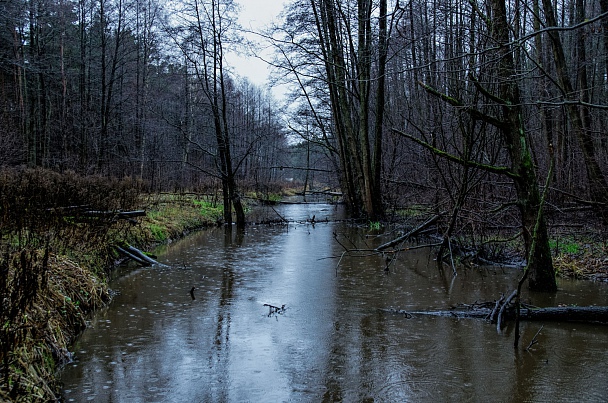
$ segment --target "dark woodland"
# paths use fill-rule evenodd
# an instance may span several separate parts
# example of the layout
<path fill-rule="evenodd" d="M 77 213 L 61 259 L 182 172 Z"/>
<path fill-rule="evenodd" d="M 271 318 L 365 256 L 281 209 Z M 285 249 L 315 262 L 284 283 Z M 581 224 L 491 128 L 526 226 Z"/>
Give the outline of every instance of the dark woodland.
<path fill-rule="evenodd" d="M 268 92 L 239 77 L 227 61 L 227 52 L 246 52 L 254 47 L 236 21 L 240 8 L 231 0 L 191 1 L 167 4 L 151 0 L 81 1 L 6 1 L 1 3 L 0 80 L 0 161 L 7 167 L 23 166 L 145 180 L 152 190 L 221 191 L 224 199 L 224 220 L 245 224 L 241 197 L 249 190 L 265 191 L 295 182 L 301 185 L 317 170 L 308 186 L 341 191 L 352 216 L 376 221 L 407 205 L 429 205 L 446 216 L 445 240 L 462 231 L 480 233 L 489 227 L 518 227 L 532 268 L 531 285 L 554 289 L 545 215 L 540 204 L 543 191 L 552 210 L 586 209 L 597 224 L 606 223 L 608 210 L 606 112 L 605 104 L 608 76 L 608 6 L 602 1 L 469 1 L 397 2 L 362 0 L 356 2 L 316 1 L 291 3 L 282 13 L 283 20 L 257 34 L 258 40 L 273 48 L 274 82 L 290 85 L 289 97 L 281 104 Z"/>
<path fill-rule="evenodd" d="M 289 1 L 278 19 L 257 33 L 238 25 L 239 4 L 232 0 L 185 0 L 174 2 L 154 0 L 0 0 L 0 231 L 3 300 L 17 302 L 13 311 L 4 310 L 2 318 L 11 323 L 30 307 L 39 287 L 46 284 L 52 241 L 62 238 L 64 250 L 72 250 L 86 236 L 100 244 L 108 242 L 118 219 L 127 232 L 129 216 L 117 217 L 116 211 L 139 209 L 140 194 L 190 194 L 210 196 L 223 210 L 217 222 L 246 226 L 247 197 L 266 200 L 289 187 L 304 195 L 321 193 L 346 205 L 350 218 L 366 223 L 395 222 L 414 212 L 436 230 L 439 262 L 446 255 L 474 256 L 485 262 L 496 261 L 514 250 L 525 267 L 521 283 L 536 291 L 555 292 L 557 288 L 551 238 L 571 227 L 605 235 L 608 213 L 608 0 L 356 0 Z M 272 70 L 267 89 L 250 83 L 231 62 L 230 54 L 257 55 L 268 63 Z M 1 344 L 6 357 L 24 328 L 16 328 L 14 338 Z M 6 274 L 19 267 L 12 281 L 33 286 L 15 291 Z M 283 99 L 275 99 L 269 89 L 276 84 L 288 89 Z M 93 234 L 84 235 L 82 222 L 96 222 Z"/>

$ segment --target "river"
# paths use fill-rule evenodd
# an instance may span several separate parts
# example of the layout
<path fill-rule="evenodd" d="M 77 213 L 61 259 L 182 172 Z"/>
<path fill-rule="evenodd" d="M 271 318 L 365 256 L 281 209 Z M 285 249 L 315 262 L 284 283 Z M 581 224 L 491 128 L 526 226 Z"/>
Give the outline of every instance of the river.
<path fill-rule="evenodd" d="M 391 307 L 410 310 L 441 309 L 460 303 L 493 300 L 515 288 L 519 270 L 494 267 L 461 269 L 455 278 L 450 269 L 440 272 L 427 248 L 402 252 L 387 274 L 383 257 L 367 254 L 340 259 L 344 246 L 369 249 L 391 238 L 371 236 L 368 230 L 333 221 L 341 214 L 334 205 L 277 205 L 276 211 L 293 222 L 287 226 L 250 225 L 243 234 L 218 228 L 205 230 L 161 248 L 158 259 L 171 267 L 119 268 L 110 286 L 119 293 L 107 309 L 99 311 L 73 348 L 74 360 L 60 372 L 64 401 L 72 402 L 406 402 L 560 402 L 608 400 L 608 327 L 546 322 L 531 351 L 514 350 L 512 325 L 500 332 L 483 320 L 430 317 L 410 318 L 378 312 L 378 308 Z M 608 285 L 560 279 L 557 295 L 525 295 L 531 302 L 541 306 L 562 304 L 608 305 Z M 528 345 L 542 324 L 523 323 L 521 344 Z M 264 214 L 276 219 L 276 213 L 269 208 Z M 316 225 L 304 222 L 315 215 Z M 275 312 L 266 304 L 282 308 Z"/>

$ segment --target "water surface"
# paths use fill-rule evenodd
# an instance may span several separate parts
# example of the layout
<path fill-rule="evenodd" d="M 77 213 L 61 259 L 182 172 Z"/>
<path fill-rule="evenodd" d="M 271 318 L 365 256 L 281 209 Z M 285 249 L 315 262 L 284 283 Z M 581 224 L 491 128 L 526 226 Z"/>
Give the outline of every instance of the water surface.
<path fill-rule="evenodd" d="M 171 268 L 122 268 L 110 286 L 120 293 L 109 307 L 98 314 L 73 349 L 76 360 L 61 372 L 65 401 L 128 402 L 332 402 L 436 402 L 440 401 L 503 402 L 542 401 L 606 401 L 608 397 L 608 329 L 603 327 L 575 324 L 546 323 L 530 352 L 514 351 L 511 326 L 499 333 L 494 326 L 480 320 L 426 317 L 407 318 L 379 313 L 378 308 L 392 307 L 409 310 L 442 309 L 455 304 L 496 299 L 513 289 L 520 274 L 516 269 L 487 268 L 461 269 L 455 278 L 449 270 L 440 272 L 426 248 L 401 253 L 387 275 L 383 257 L 364 253 L 356 257 L 342 256 L 343 246 L 369 249 L 389 239 L 371 236 L 366 229 L 356 229 L 339 222 L 306 223 L 313 215 L 318 222 L 340 216 L 333 205 L 287 205 L 274 208 L 293 222 L 288 226 L 252 226 L 242 235 L 219 228 L 203 231 L 162 249 L 159 260 Z M 608 287 L 602 284 L 561 280 L 556 296 L 536 295 L 525 296 L 538 305 L 574 304 L 583 305 L 608 305 Z M 541 326 L 538 322 L 523 324 L 522 344 L 527 345 Z M 286 308 L 275 313 L 263 304 Z M 194 301 L 188 293 L 195 286 Z"/>

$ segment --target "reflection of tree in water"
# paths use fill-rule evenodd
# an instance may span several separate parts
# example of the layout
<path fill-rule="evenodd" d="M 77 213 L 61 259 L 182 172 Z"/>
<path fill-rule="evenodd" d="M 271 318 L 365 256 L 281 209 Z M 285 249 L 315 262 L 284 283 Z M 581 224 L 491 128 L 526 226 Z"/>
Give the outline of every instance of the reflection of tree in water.
<path fill-rule="evenodd" d="M 235 275 L 232 264 L 235 258 L 233 255 L 236 249 L 242 245 L 244 233 L 244 230 L 237 230 L 233 241 L 233 230 L 231 226 L 224 227 L 224 259 L 225 265 L 223 269 L 222 274 L 216 324 L 216 330 L 214 338 L 214 343 L 209 360 L 209 365 L 214 369 L 213 373 L 216 375 L 215 384 L 219 386 L 217 399 L 224 401 L 228 398 L 227 394 L 229 385 L 226 381 L 229 377 L 228 373 L 230 338 L 231 312 L 231 307 L 234 294 L 234 283 Z"/>
<path fill-rule="evenodd" d="M 338 380 L 344 377 L 343 369 L 344 367 L 343 357 L 345 357 L 345 345 L 342 343 L 346 340 L 341 339 L 342 331 L 342 326 L 339 321 L 333 323 L 335 339 L 333 337 L 333 346 L 329 355 L 329 361 L 327 364 L 327 370 L 330 371 L 326 374 L 325 383 L 326 392 L 324 393 L 322 401 L 326 402 L 343 401 L 343 392 L 341 382 Z"/>
<path fill-rule="evenodd" d="M 230 267 L 225 267 L 222 274 L 222 279 L 220 293 L 219 306 L 215 339 L 215 345 L 219 347 L 223 344 L 228 347 L 230 324 L 231 315 L 230 312 L 230 305 L 233 295 L 234 273 Z"/>

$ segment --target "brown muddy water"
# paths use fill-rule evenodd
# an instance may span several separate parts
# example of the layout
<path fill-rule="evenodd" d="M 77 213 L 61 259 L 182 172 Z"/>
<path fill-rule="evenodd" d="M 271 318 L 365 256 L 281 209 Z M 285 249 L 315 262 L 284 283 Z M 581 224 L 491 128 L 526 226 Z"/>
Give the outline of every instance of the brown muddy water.
<path fill-rule="evenodd" d="M 439 272 L 428 250 L 403 251 L 388 275 L 380 256 L 346 257 L 339 261 L 343 248 L 334 238 L 334 233 L 346 247 L 372 248 L 392 237 L 372 238 L 366 229 L 354 229 L 337 222 L 310 224 L 303 222 L 314 215 L 317 221 L 338 217 L 340 213 L 331 205 L 282 205 L 274 209 L 294 222 L 288 226 L 249 226 L 243 234 L 228 234 L 220 228 L 203 231 L 159 250 L 159 260 L 172 268 L 121 268 L 110 286 L 119 293 L 108 308 L 98 313 L 72 350 L 75 360 L 60 372 L 64 400 L 70 402 L 405 402 L 572 402 L 608 401 L 608 327 L 547 322 L 530 352 L 524 352 L 542 323 L 523 323 L 522 348 L 514 351 L 512 326 L 500 332 L 483 320 L 430 317 L 407 318 L 377 312 L 379 307 L 413 310 L 440 309 L 460 303 L 493 300 L 513 289 L 520 274 L 516 269 L 488 268 L 461 269 L 455 278 L 449 270 Z M 608 305 L 608 285 L 561 280 L 557 295 L 526 295 L 532 303 L 542 306 L 561 304 Z M 285 308 L 273 313 L 264 303 Z M 268 218 L 276 218 L 274 211 L 267 210 Z M 190 288 L 196 287 L 192 300 Z"/>

